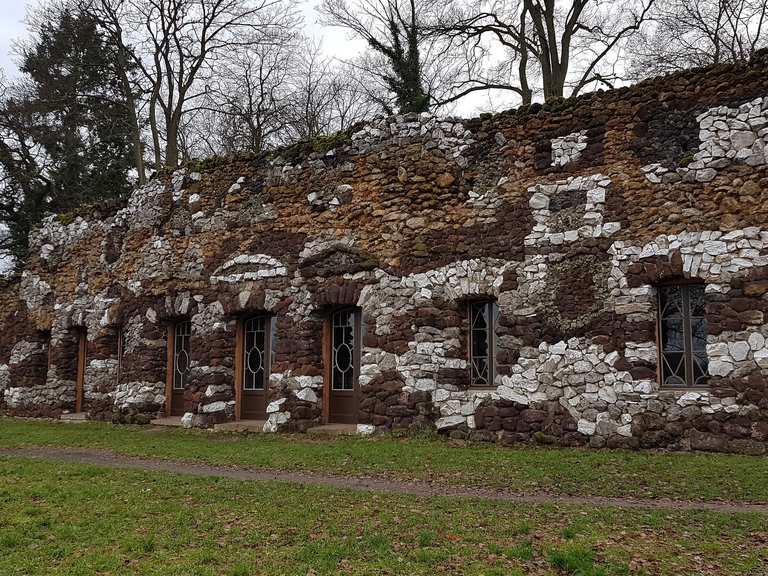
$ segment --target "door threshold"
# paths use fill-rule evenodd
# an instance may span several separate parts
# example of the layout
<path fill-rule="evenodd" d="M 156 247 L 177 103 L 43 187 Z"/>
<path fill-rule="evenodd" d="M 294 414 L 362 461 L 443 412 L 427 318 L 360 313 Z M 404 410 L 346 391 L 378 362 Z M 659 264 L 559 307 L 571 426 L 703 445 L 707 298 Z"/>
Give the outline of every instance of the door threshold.
<path fill-rule="evenodd" d="M 307 434 L 321 436 L 340 436 L 357 435 L 357 424 L 334 423 L 322 425 L 307 429 Z"/>
<path fill-rule="evenodd" d="M 266 420 L 248 419 L 244 419 L 242 420 L 225 422 L 214 425 L 214 431 L 235 432 L 263 432 L 263 430 Z"/>
<path fill-rule="evenodd" d="M 85 412 L 76 412 L 72 413 L 64 413 L 60 415 L 60 420 L 65 422 L 76 423 L 84 422 L 88 420 L 88 414 Z"/>
<path fill-rule="evenodd" d="M 150 421 L 150 424 L 156 426 L 182 427 L 181 416 L 168 416 L 170 417 L 157 418 Z"/>

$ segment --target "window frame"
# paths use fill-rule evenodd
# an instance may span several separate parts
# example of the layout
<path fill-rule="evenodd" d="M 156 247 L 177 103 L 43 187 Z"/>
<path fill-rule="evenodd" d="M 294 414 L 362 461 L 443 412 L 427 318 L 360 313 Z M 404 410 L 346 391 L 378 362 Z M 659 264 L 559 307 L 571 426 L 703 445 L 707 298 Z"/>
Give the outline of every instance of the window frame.
<path fill-rule="evenodd" d="M 355 393 L 358 387 L 362 349 L 363 322 L 361 309 L 357 307 L 341 307 L 333 310 L 329 315 L 330 345 L 330 393 Z M 349 358 L 351 374 L 349 377 L 351 386 L 337 387 L 336 373 L 337 369 L 336 328 L 346 328 L 352 329 L 351 346 L 345 342 L 340 343 L 349 347 L 350 358 Z M 336 317 L 343 314 L 351 320 L 351 325 L 341 326 L 336 326 Z M 341 383 L 343 385 L 346 381 L 346 377 Z"/>
<path fill-rule="evenodd" d="M 466 310 L 468 326 L 467 333 L 467 352 L 469 387 L 475 389 L 495 389 L 496 365 L 496 346 L 497 342 L 496 329 L 499 313 L 498 303 L 494 298 L 471 300 L 467 302 Z M 476 356 L 474 350 L 474 312 L 477 306 L 486 306 L 488 320 L 486 328 L 487 356 L 486 355 L 487 373 L 485 382 L 481 382 L 482 378 L 475 377 L 475 367 L 474 363 Z"/>
<path fill-rule="evenodd" d="M 190 371 L 192 357 L 191 354 L 191 342 L 192 328 L 190 319 L 185 319 L 173 323 L 173 342 L 172 359 L 173 357 L 171 384 L 172 391 L 182 391 L 186 389 L 188 383 L 187 379 Z M 180 351 L 184 352 L 187 358 L 187 365 L 185 371 L 182 373 L 178 370 L 178 355 Z M 182 342 L 186 341 L 186 346 L 182 345 L 181 351 L 179 348 L 180 336 L 184 339 Z M 180 328 L 187 327 L 186 334 L 179 334 Z M 177 373 L 182 375 L 179 387 L 177 385 Z"/>
<path fill-rule="evenodd" d="M 87 327 L 83 326 L 77 326 L 73 329 L 76 342 L 76 356 L 75 379 L 75 413 L 82 413 L 85 403 L 85 372 L 87 367 L 88 343 L 88 334 Z"/>
<path fill-rule="evenodd" d="M 703 318 L 706 327 L 707 321 L 706 316 L 693 316 L 690 297 L 690 288 L 700 288 L 704 296 L 705 285 L 701 282 L 680 280 L 656 285 L 656 336 L 657 358 L 657 382 L 660 388 L 666 390 L 685 390 L 710 389 L 708 368 L 702 371 L 704 375 L 703 382 L 696 380 L 694 366 L 696 353 L 693 342 L 692 318 Z M 684 384 L 667 384 L 665 376 L 665 356 L 663 328 L 664 320 L 663 315 L 663 291 L 670 288 L 679 288 L 681 295 L 681 317 L 683 346 Z M 709 359 L 707 355 L 707 368 L 709 364 Z"/>
<path fill-rule="evenodd" d="M 239 355 L 238 361 L 240 368 L 240 376 L 238 384 L 242 392 L 266 392 L 269 386 L 269 380 L 271 372 L 272 363 L 274 335 L 273 334 L 273 316 L 268 313 L 261 313 L 247 316 L 241 319 L 238 327 L 241 332 L 242 344 Z M 259 320 L 264 321 L 263 330 L 264 334 L 263 343 L 263 348 L 261 361 L 262 381 L 262 387 L 246 388 L 247 379 L 247 375 L 249 371 L 247 342 L 248 338 L 249 323 Z"/>

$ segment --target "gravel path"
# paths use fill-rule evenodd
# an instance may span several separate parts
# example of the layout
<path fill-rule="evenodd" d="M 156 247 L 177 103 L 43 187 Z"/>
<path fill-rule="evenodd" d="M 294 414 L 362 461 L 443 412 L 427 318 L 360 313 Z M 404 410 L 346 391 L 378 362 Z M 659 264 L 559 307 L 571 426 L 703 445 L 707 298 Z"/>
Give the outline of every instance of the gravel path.
<path fill-rule="evenodd" d="M 446 496 L 468 498 L 477 498 L 531 504 L 558 504 L 608 507 L 689 510 L 708 510 L 727 513 L 756 512 L 768 514 L 768 504 L 758 504 L 738 502 L 676 500 L 672 499 L 650 499 L 618 497 L 557 495 L 542 493 L 519 493 L 507 490 L 445 484 L 415 480 L 411 481 L 389 478 L 335 475 L 326 473 L 228 467 L 184 461 L 126 456 L 105 450 L 72 448 L 35 447 L 31 448 L 0 448 L 0 456 L 10 456 L 135 470 L 164 472 L 203 477 L 217 477 L 248 481 L 274 481 L 384 493 L 406 494 L 424 497 Z"/>

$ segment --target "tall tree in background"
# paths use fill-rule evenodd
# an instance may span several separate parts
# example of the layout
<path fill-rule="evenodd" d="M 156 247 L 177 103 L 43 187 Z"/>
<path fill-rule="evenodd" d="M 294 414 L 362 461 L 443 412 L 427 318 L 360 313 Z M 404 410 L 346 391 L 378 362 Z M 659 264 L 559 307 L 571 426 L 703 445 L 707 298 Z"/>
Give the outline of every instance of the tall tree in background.
<path fill-rule="evenodd" d="M 472 44 L 475 50 L 483 50 L 486 56 L 495 51 L 484 40 L 496 45 L 496 50 L 504 53 L 503 60 L 493 67 L 485 66 L 484 76 L 466 79 L 456 98 L 474 91 L 493 89 L 514 92 L 525 103 L 530 103 L 535 92 L 542 92 L 545 101 L 580 94 L 588 85 L 601 84 L 611 87 L 613 82 L 621 79 L 623 71 L 620 62 L 622 48 L 650 17 L 655 0 L 630 0 L 626 2 L 611 0 L 572 0 L 562 3 L 552 0 L 482 0 L 469 7 L 459 4 L 438 23 L 437 31 L 464 43 Z"/>
<path fill-rule="evenodd" d="M 24 256 L 29 231 L 46 211 L 66 212 L 85 202 L 105 202 L 125 196 L 131 184 L 129 174 L 132 167 L 132 148 L 125 96 L 114 74 L 114 52 L 94 21 L 82 13 L 64 6 L 51 5 L 33 14 L 30 24 L 33 38 L 21 48 L 21 79 L 13 84 L 4 83 L 0 91 L 0 219 L 10 231 L 2 246 L 17 256 Z"/>
<path fill-rule="evenodd" d="M 702 66 L 748 59 L 759 49 L 768 46 L 768 2 L 764 0 L 657 0 L 654 18 L 633 41 L 629 47 L 631 78 L 638 79 L 672 72 L 695 66 Z"/>
<path fill-rule="evenodd" d="M 379 108 L 355 77 L 355 71 L 323 54 L 319 43 L 297 36 L 296 43 L 257 45 L 218 66 L 216 80 L 207 85 L 207 92 L 198 104 L 188 109 L 180 131 L 180 141 L 185 154 L 191 157 L 245 153 L 260 153 L 277 147 L 332 134 L 372 116 Z"/>
<path fill-rule="evenodd" d="M 295 25 L 296 17 L 292 4 L 275 0 L 126 0 L 125 25 L 135 31 L 136 65 L 141 71 L 147 90 L 148 116 L 152 140 L 155 166 L 176 167 L 182 159 L 179 148 L 179 132 L 183 122 L 183 116 L 205 96 L 208 83 L 216 78 L 216 69 L 219 62 L 237 52 L 260 43 L 280 43 L 285 31 Z"/>
<path fill-rule="evenodd" d="M 46 175 L 47 159 L 46 153 L 30 139 L 29 135 L 34 131 L 33 118 L 26 100 L 26 95 L 20 85 L 8 83 L 4 78 L 0 78 L 0 220 L 5 228 L 0 239 L 0 256 L 6 258 L 10 256 L 19 261 L 25 256 L 30 230 L 43 214 L 46 207 L 46 199 L 52 190 L 52 183 Z"/>
<path fill-rule="evenodd" d="M 99 26 L 100 30 L 114 55 L 112 59 L 114 74 L 118 81 L 125 101 L 126 115 L 130 133 L 133 156 L 133 166 L 137 175 L 137 180 L 140 185 L 146 183 L 147 175 L 144 156 L 144 147 L 142 133 L 144 126 L 140 118 L 141 97 L 143 92 L 138 76 L 138 68 L 135 63 L 136 56 L 131 47 L 127 45 L 123 27 L 126 13 L 126 0 L 78 0 L 77 5 L 79 10 Z"/>
<path fill-rule="evenodd" d="M 198 139 L 201 148 L 211 154 L 260 153 L 276 145 L 286 128 L 285 118 L 290 102 L 292 88 L 291 81 L 298 74 L 297 51 L 300 44 L 300 36 L 297 29 L 286 27 L 281 42 L 260 43 L 249 46 L 246 50 L 237 51 L 221 62 L 217 68 L 215 80 L 209 81 L 203 102 L 195 107 L 194 113 L 204 126 L 208 126 L 207 134 L 201 134 Z"/>
<path fill-rule="evenodd" d="M 241 152 L 260 153 L 269 147 L 283 127 L 282 117 L 288 104 L 289 82 L 293 67 L 293 44 L 259 44 L 248 50 L 237 54 L 219 69 L 221 77 L 216 89 L 209 92 L 209 104 L 222 148 L 225 153 L 236 153 Z"/>
<path fill-rule="evenodd" d="M 50 158 L 48 176 L 52 183 L 50 209 L 64 211 L 80 203 L 125 195 L 129 186 L 128 172 L 132 167 L 132 148 L 126 96 L 114 73 L 116 57 L 113 47 L 101 33 L 96 22 L 81 12 L 73 12 L 66 7 L 59 11 L 40 13 L 33 42 L 22 49 L 21 72 L 26 76 L 28 91 L 27 103 L 34 118 L 31 134 L 32 140 L 44 149 Z"/>
<path fill-rule="evenodd" d="M 351 4 L 346 0 L 323 0 L 321 8 L 325 23 L 345 29 L 366 42 L 371 52 L 364 58 L 358 60 L 358 69 L 369 76 L 377 77 L 383 84 L 385 89 L 393 94 L 396 108 L 400 112 L 422 112 L 429 109 L 433 98 L 427 78 L 429 63 L 423 54 L 436 39 L 429 22 L 438 18 L 445 3 L 440 0 L 354 0 Z M 380 102 L 388 113 L 394 112 L 388 102 Z M 440 56 L 448 65 L 449 54 L 443 52 Z"/>
<path fill-rule="evenodd" d="M 375 104 L 354 80 L 348 68 L 340 66 L 330 58 L 323 54 L 321 44 L 306 39 L 297 56 L 289 83 L 290 91 L 281 114 L 283 129 L 279 135 L 280 141 L 284 144 L 312 139 L 345 129 L 373 111 Z"/>

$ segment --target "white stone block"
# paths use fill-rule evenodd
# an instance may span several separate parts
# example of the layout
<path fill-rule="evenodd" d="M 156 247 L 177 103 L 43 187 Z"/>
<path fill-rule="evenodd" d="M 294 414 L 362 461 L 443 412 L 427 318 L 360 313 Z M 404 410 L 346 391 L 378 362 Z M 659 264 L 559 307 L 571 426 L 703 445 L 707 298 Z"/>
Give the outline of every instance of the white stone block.
<path fill-rule="evenodd" d="M 287 398 L 280 398 L 280 399 L 270 402 L 266 409 L 266 413 L 269 414 L 276 413 L 280 411 L 280 407 L 286 402 Z"/>
<path fill-rule="evenodd" d="M 358 424 L 356 430 L 358 434 L 363 435 L 372 435 L 375 431 L 375 426 L 368 424 Z"/>
<path fill-rule="evenodd" d="M 598 393 L 598 397 L 602 400 L 610 404 L 616 403 L 617 399 L 617 395 L 615 391 L 612 387 L 604 387 L 599 389 Z"/>
<path fill-rule="evenodd" d="M 221 412 L 225 410 L 227 406 L 227 403 L 223 401 L 217 401 L 203 406 L 202 410 L 204 413 L 208 413 Z"/>
<path fill-rule="evenodd" d="M 525 405 L 529 405 L 529 400 L 526 395 L 511 388 L 503 385 L 498 387 L 497 393 L 501 399 L 514 402 Z"/>
<path fill-rule="evenodd" d="M 708 366 L 708 370 L 710 375 L 724 377 L 729 375 L 733 371 L 734 367 L 732 363 L 720 360 L 711 360 Z"/>
<path fill-rule="evenodd" d="M 591 190 L 587 194 L 587 201 L 596 204 L 605 202 L 605 190 L 601 188 L 596 188 Z"/>
<path fill-rule="evenodd" d="M 764 369 L 768 369 L 768 349 L 763 349 L 755 352 L 753 357 L 756 363 L 759 367 Z"/>
<path fill-rule="evenodd" d="M 302 388 L 296 395 L 298 399 L 309 402 L 314 403 L 318 402 L 318 397 L 312 388 Z"/>
<path fill-rule="evenodd" d="M 456 414 L 440 418 L 436 422 L 436 428 L 439 430 L 456 426 L 460 425 L 466 422 L 466 418 L 460 414 Z"/>
<path fill-rule="evenodd" d="M 268 433 L 273 433 L 278 431 L 279 426 L 285 423 L 289 420 L 291 415 L 290 412 L 275 412 L 270 415 L 265 423 L 263 428 L 263 432 Z"/>
<path fill-rule="evenodd" d="M 761 349 L 765 347 L 766 342 L 765 338 L 761 333 L 757 332 L 753 332 L 748 339 L 749 346 L 752 351 L 756 351 Z"/>
<path fill-rule="evenodd" d="M 677 399 L 677 404 L 684 407 L 690 405 L 694 405 L 698 403 L 702 396 L 696 392 L 687 392 Z"/>
<path fill-rule="evenodd" d="M 738 341 L 734 342 L 729 342 L 728 347 L 730 354 L 734 360 L 738 362 L 746 360 L 747 357 L 750 350 L 750 346 L 748 342 L 742 341 Z"/>
<path fill-rule="evenodd" d="M 547 209 L 549 205 L 549 197 L 541 192 L 535 192 L 529 200 L 529 204 L 532 209 L 537 210 Z"/>
<path fill-rule="evenodd" d="M 592 422 L 585 419 L 579 419 L 577 425 L 577 430 L 581 433 L 589 436 L 594 435 L 596 428 L 596 423 Z"/>

